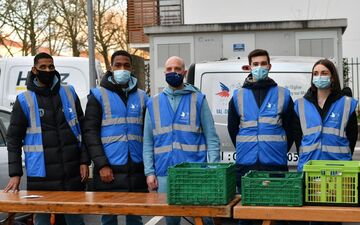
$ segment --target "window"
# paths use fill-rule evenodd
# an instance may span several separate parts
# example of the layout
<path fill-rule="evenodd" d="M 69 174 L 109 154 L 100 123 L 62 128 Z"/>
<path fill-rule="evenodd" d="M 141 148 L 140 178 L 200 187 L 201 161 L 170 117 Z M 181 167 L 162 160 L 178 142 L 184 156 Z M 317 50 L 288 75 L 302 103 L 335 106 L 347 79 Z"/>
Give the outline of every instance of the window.
<path fill-rule="evenodd" d="M 0 110 L 0 119 L 3 123 L 5 127 L 5 129 L 7 129 L 10 123 L 10 116 L 11 116 L 10 112 L 2 110 Z"/>
<path fill-rule="evenodd" d="M 6 134 L 5 134 L 4 130 L 1 129 L 0 136 L 0 147 L 2 147 L 6 146 L 6 142 L 5 137 Z"/>
<path fill-rule="evenodd" d="M 182 58 L 185 62 L 185 65 L 190 65 L 191 60 L 190 49 L 190 44 L 188 43 L 177 43 L 173 44 L 159 44 L 158 47 L 158 67 L 163 67 L 167 59 L 172 56 L 178 56 Z"/>
<path fill-rule="evenodd" d="M 334 39 L 332 38 L 320 38 L 318 39 L 300 39 L 299 42 L 299 55 L 302 56 L 306 56 L 323 57 L 327 58 L 334 57 Z"/>
<path fill-rule="evenodd" d="M 0 147 L 2 147 L 6 146 L 6 130 L 4 124 L 3 125 L 2 121 L 0 121 Z"/>

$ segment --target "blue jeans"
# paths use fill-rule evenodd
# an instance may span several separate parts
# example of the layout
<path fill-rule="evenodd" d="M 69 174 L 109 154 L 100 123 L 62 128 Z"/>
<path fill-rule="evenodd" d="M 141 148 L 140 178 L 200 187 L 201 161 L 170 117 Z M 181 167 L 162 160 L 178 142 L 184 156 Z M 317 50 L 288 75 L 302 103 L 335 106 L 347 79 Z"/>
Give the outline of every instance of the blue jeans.
<path fill-rule="evenodd" d="M 118 225 L 117 215 L 104 215 L 101 217 L 101 221 L 102 225 Z M 126 218 L 126 225 L 143 225 L 142 218 L 141 216 L 133 215 L 127 215 Z"/>
<path fill-rule="evenodd" d="M 167 176 L 159 176 L 157 177 L 158 183 L 158 193 L 167 193 Z M 180 225 L 180 223 L 181 217 L 165 217 L 166 223 L 166 225 Z M 209 217 L 206 217 L 202 218 L 204 225 L 214 225 L 213 219 Z"/>
<path fill-rule="evenodd" d="M 85 225 L 83 218 L 83 216 L 81 215 L 63 214 L 67 225 Z M 34 225 L 50 225 L 50 214 L 35 214 L 35 221 Z"/>

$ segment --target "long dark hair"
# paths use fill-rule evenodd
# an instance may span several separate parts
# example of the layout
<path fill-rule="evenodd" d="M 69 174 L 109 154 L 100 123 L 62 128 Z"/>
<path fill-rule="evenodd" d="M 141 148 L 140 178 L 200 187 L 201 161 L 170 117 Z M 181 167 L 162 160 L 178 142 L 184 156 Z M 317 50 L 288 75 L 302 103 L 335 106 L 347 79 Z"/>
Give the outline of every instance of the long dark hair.
<path fill-rule="evenodd" d="M 325 66 L 330 72 L 331 74 L 331 91 L 334 92 L 340 92 L 341 90 L 339 76 L 336 67 L 333 62 L 327 59 L 320 59 L 322 60 L 318 60 L 314 65 L 312 69 L 311 85 L 311 89 L 314 93 L 315 92 L 317 91 L 317 87 L 313 84 L 313 72 L 315 67 L 320 64 L 321 65 Z"/>

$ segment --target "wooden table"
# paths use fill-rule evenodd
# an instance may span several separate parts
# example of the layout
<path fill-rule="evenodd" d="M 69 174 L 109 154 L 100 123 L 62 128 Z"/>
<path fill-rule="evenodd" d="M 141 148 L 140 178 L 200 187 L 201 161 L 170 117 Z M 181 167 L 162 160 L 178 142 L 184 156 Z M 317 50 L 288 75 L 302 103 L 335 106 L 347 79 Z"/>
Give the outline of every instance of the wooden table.
<path fill-rule="evenodd" d="M 243 206 L 239 202 L 233 209 L 233 217 L 237 219 L 263 220 L 263 225 L 270 225 L 274 221 L 278 220 L 293 221 L 312 221 L 335 222 L 360 222 L 360 207 L 349 207 L 327 206 L 314 206 L 292 207 L 264 206 Z"/>
<path fill-rule="evenodd" d="M 197 225 L 203 225 L 201 217 L 228 218 L 232 217 L 232 208 L 240 199 L 238 196 L 227 205 L 217 206 L 194 206 L 168 205 L 166 199 L 166 194 L 154 193 L 138 193 L 116 192 L 71 192 L 49 191 L 21 191 L 17 193 L 8 193 L 0 192 L 0 212 L 5 212 L 14 213 L 18 212 L 31 213 L 49 213 L 72 214 L 103 214 L 126 215 L 161 216 L 186 216 L 193 217 Z M 39 198 L 23 198 L 30 195 L 39 195 Z"/>

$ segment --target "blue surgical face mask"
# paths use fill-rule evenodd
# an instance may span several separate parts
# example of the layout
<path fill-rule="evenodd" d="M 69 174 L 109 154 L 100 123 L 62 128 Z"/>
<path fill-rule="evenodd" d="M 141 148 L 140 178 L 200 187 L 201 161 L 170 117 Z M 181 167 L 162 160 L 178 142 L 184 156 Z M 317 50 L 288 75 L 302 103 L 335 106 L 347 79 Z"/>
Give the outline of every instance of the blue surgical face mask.
<path fill-rule="evenodd" d="M 312 83 L 319 89 L 326 89 L 330 87 L 331 83 L 331 81 L 330 76 L 323 76 L 319 75 L 321 76 L 313 76 L 313 78 Z"/>
<path fill-rule="evenodd" d="M 262 80 L 268 77 L 268 72 L 270 71 L 266 68 L 262 67 L 258 66 L 260 67 L 253 68 L 251 72 L 256 81 Z"/>
<path fill-rule="evenodd" d="M 130 71 L 126 70 L 117 70 L 113 71 L 113 73 L 114 79 L 117 84 L 124 84 L 128 83 L 128 82 L 130 79 L 131 75 Z"/>
<path fill-rule="evenodd" d="M 183 75 L 179 74 L 175 72 L 168 72 L 170 73 L 166 73 L 166 81 L 170 86 L 175 87 L 179 87 L 183 82 L 183 77 L 184 79 Z"/>

